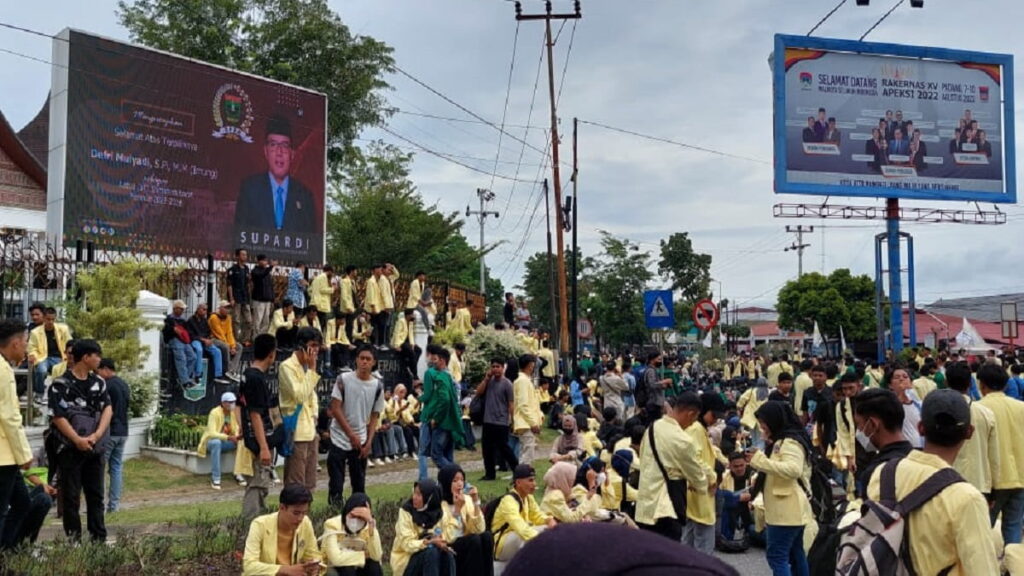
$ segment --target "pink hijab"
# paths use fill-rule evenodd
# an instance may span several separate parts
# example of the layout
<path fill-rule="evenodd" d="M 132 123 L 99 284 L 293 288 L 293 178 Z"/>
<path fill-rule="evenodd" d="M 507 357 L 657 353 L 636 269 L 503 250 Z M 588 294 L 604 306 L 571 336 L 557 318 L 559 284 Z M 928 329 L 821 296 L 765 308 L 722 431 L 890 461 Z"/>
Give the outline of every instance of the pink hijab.
<path fill-rule="evenodd" d="M 568 502 L 571 497 L 571 493 L 577 470 L 575 465 L 565 462 L 557 462 L 546 473 L 543 480 L 547 491 L 557 490 L 562 492 Z"/>

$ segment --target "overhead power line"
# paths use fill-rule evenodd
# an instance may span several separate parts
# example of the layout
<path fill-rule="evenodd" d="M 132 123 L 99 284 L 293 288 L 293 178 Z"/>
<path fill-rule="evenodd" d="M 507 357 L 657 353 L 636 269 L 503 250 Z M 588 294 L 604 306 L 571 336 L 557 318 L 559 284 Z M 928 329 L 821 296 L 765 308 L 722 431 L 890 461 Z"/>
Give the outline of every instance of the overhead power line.
<path fill-rule="evenodd" d="M 514 37 L 512 53 L 508 76 L 506 92 L 505 96 L 498 141 L 494 161 L 494 167 L 489 187 L 493 188 L 499 162 L 504 134 L 505 134 L 506 121 L 516 58 L 520 26 L 517 24 Z"/>
<path fill-rule="evenodd" d="M 833 15 L 849 0 L 842 0 L 833 8 L 820 20 L 815 24 L 807 34 L 807 36 L 810 36 Z"/>
<path fill-rule="evenodd" d="M 772 165 L 769 161 L 741 155 L 734 154 L 700 146 L 680 142 L 666 138 L 649 135 L 626 129 L 615 127 L 598 122 L 580 119 L 578 123 L 586 124 L 650 140 L 673 145 L 688 149 L 740 160 L 766 165 Z"/>
<path fill-rule="evenodd" d="M 407 143 L 429 154 L 475 172 L 489 176 L 492 176 L 491 172 L 484 170 L 463 162 L 451 156 L 441 152 L 436 151 L 428 147 L 399 134 L 390 128 L 382 125 L 379 129 L 402 141 Z M 517 179 L 513 177 L 499 174 L 497 178 L 505 180 L 513 180 L 530 183 L 535 183 L 535 180 Z"/>

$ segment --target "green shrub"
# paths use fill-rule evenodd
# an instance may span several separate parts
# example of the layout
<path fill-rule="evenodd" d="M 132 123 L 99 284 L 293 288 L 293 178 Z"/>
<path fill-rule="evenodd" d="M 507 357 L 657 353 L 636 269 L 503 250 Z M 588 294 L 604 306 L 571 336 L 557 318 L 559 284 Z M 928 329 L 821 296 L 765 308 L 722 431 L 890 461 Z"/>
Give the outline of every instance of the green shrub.
<path fill-rule="evenodd" d="M 150 429 L 149 443 L 153 446 L 193 451 L 197 448 L 205 427 L 205 417 L 192 416 L 178 413 L 180 414 L 161 414 L 154 421 Z"/>
<path fill-rule="evenodd" d="M 135 373 L 133 374 L 124 374 L 123 378 L 130 388 L 129 413 L 131 418 L 140 418 L 148 415 L 156 399 L 156 388 L 155 388 L 156 376 L 136 373 Z"/>
<path fill-rule="evenodd" d="M 480 382 L 489 368 L 490 358 L 499 357 L 505 359 L 518 357 L 529 352 L 527 348 L 516 336 L 514 332 L 507 330 L 498 331 L 489 326 L 482 326 L 476 329 L 472 337 L 468 339 L 466 351 L 463 358 L 463 364 L 464 380 L 474 384 Z"/>
<path fill-rule="evenodd" d="M 466 335 L 460 331 L 453 328 L 444 328 L 435 331 L 432 341 L 433 344 L 450 348 L 459 343 L 466 343 L 467 339 Z"/>

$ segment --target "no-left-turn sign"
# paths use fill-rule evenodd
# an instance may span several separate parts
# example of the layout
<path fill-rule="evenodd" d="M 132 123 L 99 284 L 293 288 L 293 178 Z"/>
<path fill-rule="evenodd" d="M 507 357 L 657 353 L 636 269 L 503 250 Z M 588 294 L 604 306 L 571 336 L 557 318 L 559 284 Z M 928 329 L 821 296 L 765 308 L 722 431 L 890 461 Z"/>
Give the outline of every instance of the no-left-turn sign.
<path fill-rule="evenodd" d="M 705 331 L 710 330 L 716 326 L 719 320 L 719 309 L 711 299 L 704 299 L 697 302 L 693 309 L 692 318 L 694 323 L 700 330 Z"/>

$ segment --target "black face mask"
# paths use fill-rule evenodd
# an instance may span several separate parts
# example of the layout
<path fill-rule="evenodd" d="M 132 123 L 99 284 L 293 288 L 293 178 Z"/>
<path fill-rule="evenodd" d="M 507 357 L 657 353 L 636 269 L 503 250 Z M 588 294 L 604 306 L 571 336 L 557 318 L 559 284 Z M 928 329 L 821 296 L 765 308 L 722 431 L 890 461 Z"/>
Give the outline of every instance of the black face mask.
<path fill-rule="evenodd" d="M 654 366 L 658 368 L 662 367 L 663 363 L 661 362 L 656 362 L 655 361 Z"/>

